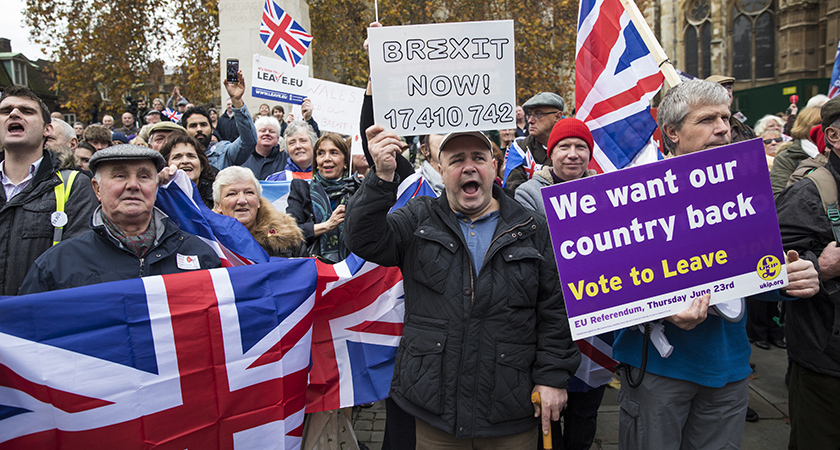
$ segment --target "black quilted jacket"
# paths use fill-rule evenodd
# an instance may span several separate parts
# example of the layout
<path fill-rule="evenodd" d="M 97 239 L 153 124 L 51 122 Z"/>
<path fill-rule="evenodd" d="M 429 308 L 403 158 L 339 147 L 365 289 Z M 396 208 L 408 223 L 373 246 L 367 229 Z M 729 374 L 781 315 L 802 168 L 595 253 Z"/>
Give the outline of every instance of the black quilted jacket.
<path fill-rule="evenodd" d="M 407 412 L 459 438 L 504 436 L 524 432 L 537 426 L 529 396 L 535 384 L 564 388 L 581 361 L 577 347 L 572 341 L 548 232 L 545 221 L 526 210 L 495 186 L 493 194 L 500 202 L 500 214 L 494 238 L 485 257 L 481 272 L 476 274 L 460 228 L 444 194 L 441 198 L 417 197 L 392 214 L 386 214 L 396 199 L 397 183 L 386 182 L 371 173 L 348 205 L 345 233 L 346 246 L 359 256 L 385 266 L 400 266 L 404 277 L 405 300 L 405 321 L 391 387 L 391 397 Z"/>
<path fill-rule="evenodd" d="M 824 375 L 840 377 L 840 277 L 821 281 L 819 294 L 811 298 L 786 302 L 786 337 L 789 357 L 804 367 Z M 776 201 L 784 250 L 797 250 L 803 259 L 811 260 L 819 271 L 819 256 L 828 244 L 835 239 L 816 186 L 810 179 L 802 179 L 781 193 Z M 828 167 L 840 188 L 840 158 L 831 151 Z"/>

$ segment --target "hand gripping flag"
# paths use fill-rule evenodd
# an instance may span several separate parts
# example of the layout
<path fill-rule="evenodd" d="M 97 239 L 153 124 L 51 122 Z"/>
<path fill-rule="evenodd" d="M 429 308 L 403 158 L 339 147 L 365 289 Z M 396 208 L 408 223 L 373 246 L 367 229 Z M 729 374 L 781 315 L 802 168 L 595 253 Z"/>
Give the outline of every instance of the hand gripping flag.
<path fill-rule="evenodd" d="M 313 37 L 308 33 L 282 9 L 271 0 L 266 0 L 262 16 L 260 31 L 260 38 L 274 53 L 294 67 L 304 57 Z"/>
<path fill-rule="evenodd" d="M 590 166 L 600 173 L 620 169 L 629 165 L 661 160 L 661 155 L 650 138 L 657 126 L 650 113 L 650 101 L 662 86 L 664 78 L 657 64 L 619 0 L 580 0 L 576 58 L 576 117 L 586 123 L 592 133 L 595 145 Z"/>
<path fill-rule="evenodd" d="M 838 42 L 838 46 L 837 51 L 835 56 L 835 60 L 831 77 L 828 95 L 829 98 L 833 98 L 840 94 L 840 42 Z"/>
<path fill-rule="evenodd" d="M 311 341 L 312 311 L 316 295 L 317 281 L 314 259 L 298 259 L 241 267 L 150 277 L 25 296 L 0 298 L 0 448 L 7 449 L 294 449 L 300 447 Z"/>

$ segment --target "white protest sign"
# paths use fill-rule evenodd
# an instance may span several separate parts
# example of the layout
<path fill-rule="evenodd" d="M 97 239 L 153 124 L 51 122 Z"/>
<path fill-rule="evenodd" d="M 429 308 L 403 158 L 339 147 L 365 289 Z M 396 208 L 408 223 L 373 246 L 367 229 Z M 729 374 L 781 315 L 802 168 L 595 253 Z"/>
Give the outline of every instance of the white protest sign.
<path fill-rule="evenodd" d="M 284 61 L 277 59 L 255 54 L 253 64 L 252 89 L 251 96 L 257 98 L 262 98 L 279 102 L 301 104 L 306 96 L 309 76 L 309 67 L 300 63 L 292 68 Z"/>
<path fill-rule="evenodd" d="M 515 128 L 515 77 L 513 20 L 500 21 L 469 22 L 369 28 L 371 74 L 374 104 L 375 122 L 402 135 L 411 135 L 479 130 Z"/>
<path fill-rule="evenodd" d="M 321 131 L 329 131 L 353 137 L 353 154 L 362 153 L 359 136 L 360 117 L 364 96 L 364 89 L 310 77 L 307 93 L 312 102 L 313 116 Z M 359 142 L 358 149 L 355 143 Z"/>

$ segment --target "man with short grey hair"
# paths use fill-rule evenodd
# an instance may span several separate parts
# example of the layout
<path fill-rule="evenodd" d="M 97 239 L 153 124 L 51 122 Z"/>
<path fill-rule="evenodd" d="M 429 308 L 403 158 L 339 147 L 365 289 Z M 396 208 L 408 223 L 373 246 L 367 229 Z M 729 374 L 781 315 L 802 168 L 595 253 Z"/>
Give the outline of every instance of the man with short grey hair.
<path fill-rule="evenodd" d="M 61 119 L 52 118 L 51 122 L 53 126 L 53 130 L 46 140 L 46 147 L 52 149 L 68 149 L 72 152 L 77 147 L 79 143 L 76 133 L 73 127 Z"/>
<path fill-rule="evenodd" d="M 166 164 L 158 150 L 124 143 L 98 151 L 91 157 L 89 164 L 94 176 L 91 187 L 102 205 L 92 214 L 90 231 L 74 239 L 70 239 L 52 248 L 35 260 L 20 289 L 21 295 L 153 275 L 166 274 L 220 267 L 221 263 L 218 255 L 199 238 L 182 230 L 161 211 L 154 206 L 157 192 L 158 174 Z"/>
<path fill-rule="evenodd" d="M 102 125 L 106 127 L 109 131 L 114 131 L 114 120 L 113 116 L 107 114 L 102 117 Z"/>
<path fill-rule="evenodd" d="M 644 351 L 649 344 L 638 327 L 625 328 L 617 333 L 613 348 L 613 358 L 623 363 L 621 389 L 619 393 L 620 414 L 619 447 L 623 449 L 649 449 L 674 450 L 687 448 L 713 450 L 740 447 L 749 399 L 750 347 L 745 328 L 746 316 L 734 324 L 717 315 L 708 315 L 710 294 L 695 298 L 689 309 L 662 321 L 665 337 L 674 348 L 669 357 L 662 357 L 656 350 Z M 666 92 L 658 109 L 658 119 L 664 143 L 673 155 L 680 156 L 728 144 L 730 140 L 729 117 L 729 96 L 723 87 L 710 81 L 692 80 L 677 85 Z M 813 264 L 791 251 L 786 257 L 789 285 L 782 291 L 788 296 L 812 297 L 820 287 Z"/>
<path fill-rule="evenodd" d="M 516 151 L 526 154 L 530 154 L 535 164 L 534 169 L 522 165 L 512 169 L 505 182 L 505 187 L 515 190 L 519 185 L 532 178 L 534 172 L 539 170 L 545 165 L 551 166 L 551 161 L 547 154 L 546 146 L 552 129 L 557 121 L 563 118 L 564 100 L 558 94 L 547 92 L 541 92 L 530 99 L 523 105 L 529 133 L 527 137 L 521 137 L 514 140 L 509 149 L 510 152 Z"/>

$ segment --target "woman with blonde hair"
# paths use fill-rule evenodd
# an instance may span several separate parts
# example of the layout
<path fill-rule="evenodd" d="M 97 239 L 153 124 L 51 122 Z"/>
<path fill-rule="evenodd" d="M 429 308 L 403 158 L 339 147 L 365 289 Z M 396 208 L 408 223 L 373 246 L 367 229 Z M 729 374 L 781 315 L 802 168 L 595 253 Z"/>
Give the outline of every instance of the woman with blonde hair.
<path fill-rule="evenodd" d="M 262 190 L 261 186 L 251 170 L 240 166 L 231 166 L 217 173 L 213 186 L 214 212 L 235 218 L 246 227 L 253 237 L 266 251 L 271 256 L 288 257 L 303 256 L 303 235 L 294 218 L 274 208 L 269 201 L 261 196 Z"/>
<path fill-rule="evenodd" d="M 820 107 L 806 107 L 799 113 L 791 131 L 793 141 L 779 145 L 770 174 L 774 196 L 778 196 L 785 188 L 791 175 L 802 161 L 811 158 L 816 158 L 820 153 L 815 143 L 809 141 L 809 134 L 812 127 L 817 124 L 821 123 Z"/>

